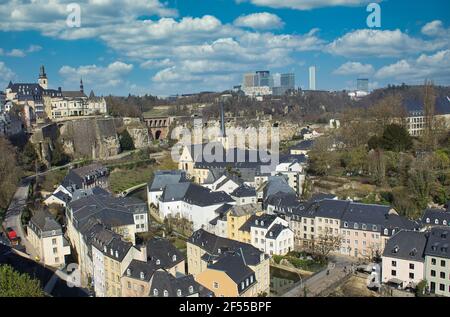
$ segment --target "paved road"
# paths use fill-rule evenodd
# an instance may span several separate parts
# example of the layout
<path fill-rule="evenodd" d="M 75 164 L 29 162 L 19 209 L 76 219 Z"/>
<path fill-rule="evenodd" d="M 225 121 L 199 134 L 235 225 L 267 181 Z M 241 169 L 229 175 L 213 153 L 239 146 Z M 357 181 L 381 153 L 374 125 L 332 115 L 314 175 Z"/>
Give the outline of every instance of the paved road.
<path fill-rule="evenodd" d="M 21 244 L 26 248 L 26 253 L 30 255 L 30 257 L 34 259 L 37 253 L 31 244 L 28 240 L 22 226 L 21 221 L 22 212 L 26 206 L 30 185 L 30 178 L 26 178 L 21 181 L 18 187 L 14 196 L 6 213 L 3 225 L 5 228 L 10 227 L 16 231 L 17 235 L 21 240 Z"/>
<path fill-rule="evenodd" d="M 306 297 L 313 297 L 318 295 L 332 285 L 337 282 L 341 280 L 350 273 L 350 269 L 355 260 L 347 257 L 339 256 L 333 256 L 327 268 L 313 275 L 309 278 L 301 282 L 295 287 L 283 295 L 283 297 L 304 297 L 305 295 L 304 289 L 306 288 Z M 348 269 L 344 272 L 345 267 Z"/>

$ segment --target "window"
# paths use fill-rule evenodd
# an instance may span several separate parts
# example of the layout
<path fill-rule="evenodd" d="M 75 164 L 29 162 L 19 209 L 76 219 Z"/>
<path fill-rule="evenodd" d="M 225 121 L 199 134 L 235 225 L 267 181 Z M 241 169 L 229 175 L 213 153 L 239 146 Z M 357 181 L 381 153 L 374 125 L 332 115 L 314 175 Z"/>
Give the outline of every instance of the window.
<path fill-rule="evenodd" d="M 180 289 L 178 289 L 177 292 L 177 296 L 180 297 L 182 296 L 182 293 Z"/>
<path fill-rule="evenodd" d="M 392 276 L 396 276 L 396 270 L 392 270 L 391 273 Z"/>
<path fill-rule="evenodd" d="M 435 224 L 438 225 L 439 224 L 439 220 L 437 219 L 435 219 Z"/>
<path fill-rule="evenodd" d="M 445 291 L 445 285 L 443 284 L 439 284 L 439 290 L 441 291 Z"/>
<path fill-rule="evenodd" d="M 446 261 L 445 260 L 441 260 L 440 265 L 441 263 L 441 267 L 445 267 L 446 265 Z"/>
<path fill-rule="evenodd" d="M 388 229 L 386 229 L 388 228 L 384 229 L 384 235 L 388 235 Z"/>
<path fill-rule="evenodd" d="M 53 254 L 57 254 L 58 252 L 57 248 L 53 248 Z"/>
<path fill-rule="evenodd" d="M 55 263 L 59 263 L 60 261 L 59 257 L 56 257 L 55 259 Z"/>
<path fill-rule="evenodd" d="M 213 282 L 213 288 L 218 289 L 219 287 L 219 283 L 217 282 Z"/>
<path fill-rule="evenodd" d="M 57 244 L 57 240 L 58 239 L 54 238 L 52 240 L 52 245 L 56 245 Z"/>
<path fill-rule="evenodd" d="M 426 218 L 426 223 L 430 223 L 430 218 Z"/>
<path fill-rule="evenodd" d="M 241 282 L 241 289 L 243 290 L 245 287 L 245 282 Z"/>
<path fill-rule="evenodd" d="M 348 228 L 348 223 L 346 222 L 344 222 L 344 228 Z"/>
<path fill-rule="evenodd" d="M 409 273 L 409 277 L 410 279 L 414 279 L 414 273 Z"/>
<path fill-rule="evenodd" d="M 431 260 L 431 264 L 434 265 L 436 265 L 437 262 L 435 258 L 432 258 Z"/>
<path fill-rule="evenodd" d="M 436 271 L 435 270 L 431 270 L 430 274 L 432 277 L 436 277 Z"/>
<path fill-rule="evenodd" d="M 192 294 L 194 290 L 193 287 L 194 286 L 189 286 L 189 293 Z"/>
<path fill-rule="evenodd" d="M 445 274 L 446 276 L 445 272 L 440 272 L 440 277 L 441 279 L 445 279 Z"/>
<path fill-rule="evenodd" d="M 127 283 L 127 288 L 130 289 L 131 289 L 131 283 L 129 280 Z"/>
<path fill-rule="evenodd" d="M 392 266 L 395 267 L 397 266 L 397 262 L 396 261 L 392 261 Z"/>
<path fill-rule="evenodd" d="M 164 297 L 168 297 L 169 294 L 167 290 L 164 290 L 163 295 Z"/>
<path fill-rule="evenodd" d="M 413 263 L 410 263 L 409 266 L 410 269 L 413 270 L 414 270 L 415 267 Z"/>
<path fill-rule="evenodd" d="M 358 229 L 359 227 L 357 223 L 354 224 L 354 229 Z"/>

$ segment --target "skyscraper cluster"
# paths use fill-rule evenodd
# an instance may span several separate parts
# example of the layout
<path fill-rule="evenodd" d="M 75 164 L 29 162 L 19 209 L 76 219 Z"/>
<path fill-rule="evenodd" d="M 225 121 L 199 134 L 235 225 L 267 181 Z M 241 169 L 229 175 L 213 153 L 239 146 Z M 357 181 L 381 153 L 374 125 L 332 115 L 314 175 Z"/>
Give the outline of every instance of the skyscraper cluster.
<path fill-rule="evenodd" d="M 243 89 L 246 95 L 254 96 L 275 95 L 281 95 L 285 94 L 288 90 L 295 89 L 295 74 L 289 73 L 279 75 L 279 83 L 275 84 L 274 76 L 268 71 L 257 71 L 254 73 L 248 73 L 244 74 L 243 81 Z"/>

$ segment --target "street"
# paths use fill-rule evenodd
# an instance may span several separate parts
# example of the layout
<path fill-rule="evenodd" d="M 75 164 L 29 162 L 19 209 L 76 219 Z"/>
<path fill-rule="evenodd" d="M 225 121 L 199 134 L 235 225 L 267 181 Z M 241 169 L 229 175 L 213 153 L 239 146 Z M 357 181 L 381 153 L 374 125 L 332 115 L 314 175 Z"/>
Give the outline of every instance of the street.
<path fill-rule="evenodd" d="M 30 179 L 26 178 L 21 181 L 11 202 L 6 212 L 4 221 L 3 225 L 5 229 L 9 227 L 13 228 L 16 232 L 18 237 L 20 238 L 20 243 L 25 247 L 27 255 L 28 253 L 33 260 L 36 257 L 37 253 L 33 247 L 28 241 L 25 233 L 21 224 L 21 217 L 23 209 L 26 207 L 30 185 Z"/>
<path fill-rule="evenodd" d="M 283 297 L 304 297 L 305 293 L 304 289 L 306 288 L 306 297 L 313 297 L 318 295 L 332 285 L 337 282 L 341 280 L 346 276 L 352 272 L 351 269 L 352 265 L 356 261 L 347 257 L 339 256 L 333 256 L 327 268 L 313 275 L 283 295 Z M 347 270 L 344 273 L 344 268 Z M 326 272 L 329 271 L 329 274 Z"/>

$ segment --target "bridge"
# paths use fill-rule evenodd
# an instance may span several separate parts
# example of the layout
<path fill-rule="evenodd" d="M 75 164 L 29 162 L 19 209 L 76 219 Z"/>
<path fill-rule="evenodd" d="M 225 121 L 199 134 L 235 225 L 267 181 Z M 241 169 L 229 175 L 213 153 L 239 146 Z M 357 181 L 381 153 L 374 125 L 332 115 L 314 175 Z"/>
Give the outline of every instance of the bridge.
<path fill-rule="evenodd" d="M 169 132 L 170 126 L 174 119 L 173 117 L 165 116 L 153 116 L 151 117 L 144 117 L 143 119 L 146 125 L 153 140 L 164 140 L 168 138 L 169 136 Z"/>

